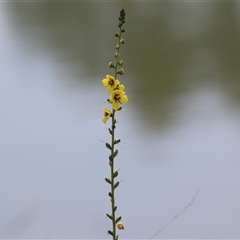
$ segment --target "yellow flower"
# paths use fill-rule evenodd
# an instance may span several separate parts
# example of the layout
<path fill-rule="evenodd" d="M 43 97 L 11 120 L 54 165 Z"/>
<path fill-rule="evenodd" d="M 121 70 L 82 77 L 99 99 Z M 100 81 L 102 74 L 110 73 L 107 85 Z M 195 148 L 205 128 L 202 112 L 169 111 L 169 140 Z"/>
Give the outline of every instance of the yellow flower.
<path fill-rule="evenodd" d="M 128 102 L 128 98 L 124 91 L 117 89 L 119 90 L 114 90 L 111 95 L 109 99 L 110 103 L 112 104 L 112 108 L 116 111 L 120 108 L 120 104 L 124 104 Z M 123 84 L 122 86 L 124 87 Z"/>
<path fill-rule="evenodd" d="M 109 119 L 111 115 L 111 111 L 109 109 L 105 108 L 103 108 L 104 114 L 103 120 L 102 118 L 103 123 L 106 123 L 108 119 Z"/>
<path fill-rule="evenodd" d="M 124 85 L 119 85 L 118 84 L 117 89 L 120 90 L 124 91 L 125 87 Z"/>
<path fill-rule="evenodd" d="M 107 75 L 105 76 L 107 77 L 102 80 L 103 85 L 107 87 L 107 91 L 110 93 L 112 93 L 115 88 L 118 88 L 116 87 L 120 84 L 119 80 L 115 79 L 113 76 Z"/>

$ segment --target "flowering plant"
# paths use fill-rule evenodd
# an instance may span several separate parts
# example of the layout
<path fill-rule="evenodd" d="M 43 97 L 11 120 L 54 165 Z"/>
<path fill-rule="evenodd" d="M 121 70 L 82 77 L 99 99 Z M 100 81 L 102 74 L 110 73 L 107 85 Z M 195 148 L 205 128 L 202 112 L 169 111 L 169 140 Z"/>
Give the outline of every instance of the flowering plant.
<path fill-rule="evenodd" d="M 108 101 L 111 104 L 112 108 L 111 110 L 107 108 L 103 108 L 103 116 L 102 120 L 105 124 L 111 117 L 112 121 L 111 128 L 108 129 L 111 136 L 111 143 L 106 143 L 106 147 L 110 150 L 109 162 L 111 173 L 110 178 L 105 178 L 105 180 L 110 186 L 110 190 L 109 195 L 111 202 L 111 214 L 106 214 L 108 218 L 112 221 L 112 230 L 108 230 L 108 234 L 111 235 L 113 240 L 118 240 L 117 227 L 120 231 L 124 229 L 124 225 L 121 221 L 121 216 L 117 217 L 116 214 L 117 207 L 115 201 L 115 189 L 120 185 L 119 181 L 114 180 L 118 175 L 118 171 L 115 171 L 114 166 L 114 162 L 115 158 L 118 154 L 118 149 L 115 150 L 115 145 L 120 143 L 120 139 L 115 139 L 115 132 L 117 120 L 115 114 L 122 109 L 121 104 L 125 104 L 128 102 L 128 98 L 125 92 L 125 87 L 120 82 L 117 78 L 117 75 L 124 75 L 124 69 L 117 70 L 119 66 L 123 66 L 123 60 L 120 60 L 120 49 L 124 41 L 121 34 L 125 32 L 123 26 L 125 22 L 125 17 L 126 13 L 124 9 L 121 9 L 120 12 L 118 28 L 120 30 L 113 35 L 117 37 L 118 41 L 115 47 L 116 48 L 115 59 L 115 64 L 112 62 L 109 63 L 109 68 L 114 68 L 114 76 L 108 75 L 102 80 L 102 84 L 105 86 L 108 93 L 109 94 Z"/>

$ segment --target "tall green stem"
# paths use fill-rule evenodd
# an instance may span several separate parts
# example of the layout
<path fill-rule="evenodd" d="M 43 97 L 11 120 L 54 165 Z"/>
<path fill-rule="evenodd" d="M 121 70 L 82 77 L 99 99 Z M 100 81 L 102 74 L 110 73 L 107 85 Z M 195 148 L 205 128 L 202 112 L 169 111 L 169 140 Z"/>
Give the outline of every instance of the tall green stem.
<path fill-rule="evenodd" d="M 111 145 L 107 143 L 106 142 L 106 146 L 110 149 L 111 153 L 109 157 L 109 163 L 111 171 L 111 175 L 110 179 L 105 179 L 110 185 L 111 190 L 110 190 L 109 194 L 111 202 L 111 215 L 107 214 L 108 218 L 112 221 L 112 230 L 107 231 L 112 237 L 113 240 L 118 240 L 117 230 L 117 225 L 118 223 L 121 219 L 121 217 L 116 217 L 116 213 L 117 207 L 115 204 L 115 189 L 118 187 L 119 183 L 117 180 L 115 183 L 115 178 L 117 177 L 118 173 L 119 172 L 114 170 L 114 160 L 118 153 L 118 150 L 115 150 L 115 145 L 120 142 L 120 139 L 116 140 L 115 139 L 115 134 L 116 122 L 115 115 L 116 111 L 113 106 L 111 115 L 112 119 L 112 125 L 110 130 L 109 128 L 109 132 L 111 135 Z M 125 40 L 121 39 L 122 32 L 126 32 L 125 31 L 122 27 L 125 22 L 125 14 L 126 14 L 124 9 L 121 9 L 120 14 L 118 28 L 119 26 L 119 33 L 116 33 L 115 36 L 118 37 L 118 42 L 116 46 L 115 60 L 115 64 L 114 65 L 111 61 L 110 67 L 114 67 L 114 81 L 116 81 L 117 77 L 118 74 L 122 75 L 124 71 L 122 68 L 119 72 L 118 70 L 118 66 L 123 64 L 123 61 L 119 61 L 121 44 L 123 44 Z M 114 90 L 113 88 L 113 91 L 118 89 L 119 85 L 118 84 Z M 120 229 L 124 229 L 124 227 L 120 228 L 118 227 Z M 129 100 L 126 97 L 127 101 Z M 117 109 L 120 110 L 121 108 Z"/>
<path fill-rule="evenodd" d="M 112 117 L 112 130 L 111 149 L 111 156 L 113 156 L 111 167 L 111 190 L 112 196 L 111 200 L 112 214 L 112 224 L 113 240 L 117 240 L 118 236 L 116 234 L 116 227 L 115 208 L 115 189 L 114 172 L 114 158 L 115 158 L 114 154 L 114 150 L 115 132 L 116 125 L 115 122 L 115 112 L 116 112 L 113 108 Z M 114 76 L 116 80 L 117 78 L 118 70 L 118 66 L 120 51 L 121 41 L 122 25 L 120 28 L 118 40 L 118 44 L 117 44 L 119 47 L 117 49 L 115 57 L 116 58 L 115 67 L 115 74 Z"/>
<path fill-rule="evenodd" d="M 113 240 L 116 240 L 117 238 L 116 233 L 116 229 L 115 206 L 115 191 L 114 187 L 115 183 L 114 178 L 114 157 L 113 157 L 111 167 L 111 190 L 112 196 L 111 200 L 112 214 L 112 220 Z M 115 126 L 116 128 L 115 121 L 115 110 L 113 110 L 112 115 L 112 137 L 111 148 L 112 146 L 111 152 L 111 156 L 115 156 L 114 155 L 114 149 L 115 131 Z"/>

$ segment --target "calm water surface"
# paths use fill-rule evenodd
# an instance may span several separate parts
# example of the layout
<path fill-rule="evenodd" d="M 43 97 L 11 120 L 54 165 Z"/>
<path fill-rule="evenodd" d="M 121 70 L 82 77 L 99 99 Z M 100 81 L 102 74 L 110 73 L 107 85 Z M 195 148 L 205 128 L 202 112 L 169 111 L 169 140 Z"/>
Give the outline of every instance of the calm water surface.
<path fill-rule="evenodd" d="M 107 67 L 109 62 L 114 60 L 115 39 L 113 35 L 117 28 L 117 20 L 120 8 L 124 7 L 127 11 L 125 44 L 121 50 L 121 56 L 125 62 L 125 74 L 120 80 L 124 83 L 130 101 L 118 117 L 117 137 L 123 139 L 116 165 L 121 169 L 119 178 L 122 182 L 117 192 L 118 213 L 122 216 L 126 229 L 120 233 L 120 239 L 147 239 L 187 205 L 199 188 L 200 192 L 192 207 L 157 236 L 162 239 L 178 238 L 240 238 L 240 190 L 240 124 L 240 4 L 235 2 L 223 3 L 162 3 L 102 3 L 21 3 L 14 3 L 0 3 L 1 54 L 0 63 L 0 108 L 1 112 L 0 163 L 0 238 L 31 238 L 102 239 L 109 238 L 106 233 L 111 226 L 105 214 L 111 209 L 107 194 L 109 190 L 104 178 L 109 176 L 108 153 L 102 142 L 109 141 L 108 124 L 102 125 L 102 109 L 106 104 L 106 93 L 101 84 L 102 77 L 113 72 Z"/>

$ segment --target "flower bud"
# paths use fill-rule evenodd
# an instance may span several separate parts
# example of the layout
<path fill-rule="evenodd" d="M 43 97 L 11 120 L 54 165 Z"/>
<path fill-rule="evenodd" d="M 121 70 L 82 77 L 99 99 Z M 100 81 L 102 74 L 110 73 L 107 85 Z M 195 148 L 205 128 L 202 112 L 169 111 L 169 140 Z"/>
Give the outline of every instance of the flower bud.
<path fill-rule="evenodd" d="M 123 75 L 124 74 L 124 70 L 122 69 L 120 69 L 117 73 L 121 75 Z"/>
<path fill-rule="evenodd" d="M 120 16 L 124 21 L 126 13 L 126 12 L 124 8 L 123 7 L 120 11 Z"/>
<path fill-rule="evenodd" d="M 123 66 L 124 62 L 123 60 L 120 60 L 118 64 L 121 66 Z"/>
<path fill-rule="evenodd" d="M 115 67 L 113 63 L 114 62 L 110 62 L 108 66 L 110 67 L 108 68 L 114 68 Z"/>
<path fill-rule="evenodd" d="M 120 47 L 120 45 L 118 44 L 114 47 L 117 49 L 121 48 Z"/>
<path fill-rule="evenodd" d="M 119 37 L 119 34 L 116 32 L 114 35 L 114 36 Z"/>
<path fill-rule="evenodd" d="M 121 31 L 123 33 L 126 31 L 123 27 Z"/>
<path fill-rule="evenodd" d="M 124 40 L 123 37 L 120 41 L 121 44 L 124 44 Z"/>
<path fill-rule="evenodd" d="M 124 226 L 123 222 L 119 222 L 117 225 L 118 229 L 120 230 L 124 230 Z"/>

